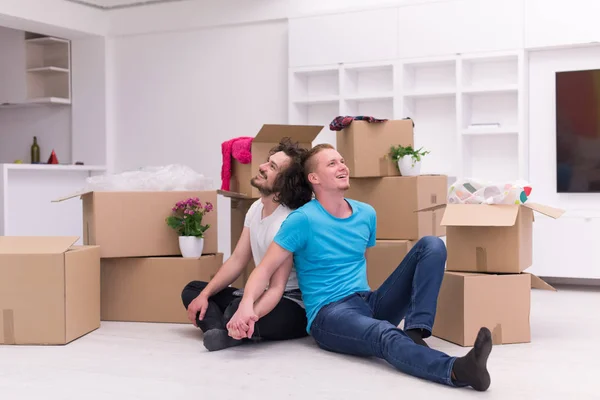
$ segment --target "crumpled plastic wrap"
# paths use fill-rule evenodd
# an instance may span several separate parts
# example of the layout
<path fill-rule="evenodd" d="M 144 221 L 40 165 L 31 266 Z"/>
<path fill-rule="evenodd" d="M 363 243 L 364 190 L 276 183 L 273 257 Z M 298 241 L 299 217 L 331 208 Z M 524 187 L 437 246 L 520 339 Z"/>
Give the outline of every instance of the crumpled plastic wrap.
<path fill-rule="evenodd" d="M 522 204 L 526 202 L 532 190 L 531 186 L 525 181 L 519 181 L 503 183 L 488 182 L 469 178 L 457 180 L 449 189 L 448 198 L 448 204 Z"/>
<path fill-rule="evenodd" d="M 172 191 L 213 190 L 213 180 L 202 175 L 187 166 L 176 164 L 153 167 L 151 166 L 132 171 L 128 171 L 116 174 L 109 174 L 90 177 L 86 179 L 86 186 L 84 191 Z"/>

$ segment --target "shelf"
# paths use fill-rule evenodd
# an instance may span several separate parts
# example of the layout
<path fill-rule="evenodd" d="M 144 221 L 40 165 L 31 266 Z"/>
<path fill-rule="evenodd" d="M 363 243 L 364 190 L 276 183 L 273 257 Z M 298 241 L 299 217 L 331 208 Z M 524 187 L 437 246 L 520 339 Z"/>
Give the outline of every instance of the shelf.
<path fill-rule="evenodd" d="M 26 170 L 49 171 L 106 171 L 107 168 L 104 166 L 88 165 L 65 165 L 57 164 L 59 165 L 51 164 L 25 164 L 5 163 L 0 165 L 9 170 Z"/>
<path fill-rule="evenodd" d="M 500 127 L 496 128 L 486 127 L 484 128 L 468 128 L 462 131 L 462 135 L 471 135 L 475 136 L 480 135 L 518 135 L 518 127 Z"/>
<path fill-rule="evenodd" d="M 444 94 L 455 93 L 456 81 L 456 60 L 435 60 L 437 61 L 406 63 L 403 66 L 403 90 L 407 93 L 426 96 L 433 94 Z"/>
<path fill-rule="evenodd" d="M 15 103 L 6 103 L 0 104 L 0 109 L 13 108 L 32 107 L 48 105 L 54 105 L 58 106 L 63 105 L 70 105 L 71 101 L 68 99 L 49 97 L 48 98 L 44 98 L 30 99 L 23 102 Z"/>
<path fill-rule="evenodd" d="M 339 96 L 331 96 L 326 95 L 322 96 L 313 96 L 309 98 L 299 99 L 293 101 L 293 103 L 300 105 L 321 104 L 333 104 L 339 102 Z"/>
<path fill-rule="evenodd" d="M 514 84 L 515 85 L 510 85 L 492 86 L 484 87 L 486 86 L 478 87 L 466 87 L 462 89 L 462 93 L 467 94 L 480 94 L 513 93 L 518 93 L 518 85 Z"/>
<path fill-rule="evenodd" d="M 42 37 L 38 38 L 26 39 L 26 43 L 37 44 L 42 45 L 63 44 L 69 44 L 68 40 L 52 37 Z"/>
<path fill-rule="evenodd" d="M 381 65 L 372 65 L 350 66 L 346 66 L 344 70 L 344 97 L 349 98 L 359 97 L 369 99 L 373 93 L 389 93 L 389 97 L 393 96 L 394 84 L 394 72 L 393 65 L 389 64 Z M 381 100 L 382 96 L 376 96 Z"/>
<path fill-rule="evenodd" d="M 290 83 L 290 89 L 292 90 L 297 103 L 317 103 L 337 101 L 336 95 L 339 98 L 339 73 L 337 69 L 329 68 L 321 68 L 323 69 L 294 71 L 289 75 Z"/>
<path fill-rule="evenodd" d="M 69 69 L 57 67 L 49 66 L 50 67 L 45 67 L 31 68 L 27 69 L 28 74 L 29 73 L 69 73 Z"/>

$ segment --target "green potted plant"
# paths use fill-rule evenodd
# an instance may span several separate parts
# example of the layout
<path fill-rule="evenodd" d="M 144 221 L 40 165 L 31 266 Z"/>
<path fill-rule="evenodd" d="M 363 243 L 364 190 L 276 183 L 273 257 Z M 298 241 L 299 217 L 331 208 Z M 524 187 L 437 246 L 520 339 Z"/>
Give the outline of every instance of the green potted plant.
<path fill-rule="evenodd" d="M 399 145 L 390 147 L 390 155 L 397 164 L 402 176 L 416 176 L 420 174 L 421 162 L 422 157 L 430 153 L 430 151 L 423 151 L 423 146 L 417 150 L 414 150 L 411 145 L 406 147 Z"/>
<path fill-rule="evenodd" d="M 177 202 L 172 209 L 172 214 L 166 218 L 166 224 L 177 232 L 179 236 L 179 245 L 183 258 L 200 258 L 202 254 L 204 243 L 204 233 L 210 228 L 210 224 L 202 224 L 203 217 L 213 209 L 213 206 L 209 201 L 203 206 L 199 198 L 190 198 L 186 200 Z"/>

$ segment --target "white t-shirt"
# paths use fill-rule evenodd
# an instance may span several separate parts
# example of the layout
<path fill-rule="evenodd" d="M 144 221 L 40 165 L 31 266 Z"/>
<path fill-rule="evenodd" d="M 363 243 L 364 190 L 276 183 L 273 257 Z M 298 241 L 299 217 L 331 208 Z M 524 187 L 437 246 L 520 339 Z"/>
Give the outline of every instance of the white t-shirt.
<path fill-rule="evenodd" d="M 260 199 L 253 203 L 246 214 L 244 226 L 249 228 L 250 232 L 251 247 L 255 265 L 258 266 L 262 260 L 268 248 L 271 244 L 281 225 L 291 211 L 288 207 L 280 204 L 273 213 L 265 218 L 262 218 L 264 205 Z M 295 268 L 293 266 L 286 284 L 285 291 L 297 290 L 299 289 L 297 277 Z"/>

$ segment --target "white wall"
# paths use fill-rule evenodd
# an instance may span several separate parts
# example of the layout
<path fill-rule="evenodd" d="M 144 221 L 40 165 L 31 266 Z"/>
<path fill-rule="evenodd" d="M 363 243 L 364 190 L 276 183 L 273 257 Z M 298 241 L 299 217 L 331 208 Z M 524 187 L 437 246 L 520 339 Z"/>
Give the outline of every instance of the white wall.
<path fill-rule="evenodd" d="M 148 166 L 182 163 L 213 179 L 216 187 L 220 188 L 220 171 L 222 163 L 221 143 L 231 138 L 242 136 L 254 136 L 264 123 L 287 123 L 287 24 L 283 20 L 258 24 L 180 32 L 141 35 L 114 39 L 114 52 L 111 56 L 114 68 L 111 86 L 116 154 L 115 165 L 117 171 Z M 230 232 L 221 227 L 220 238 L 221 250 L 227 254 Z M 219 207 L 229 207 L 228 202 L 220 203 Z M 223 220 L 223 226 L 228 226 L 228 221 Z"/>
<path fill-rule="evenodd" d="M 0 5 L 0 25 L 17 29 L 30 29 L 45 34 L 62 36 L 73 38 L 79 35 L 83 36 L 88 34 L 103 35 L 107 33 L 109 25 L 109 16 L 101 10 L 62 0 L 1 0 Z"/>

